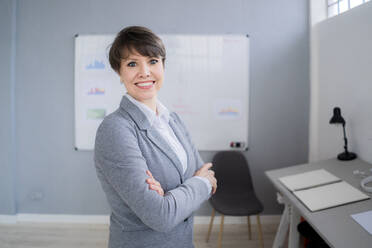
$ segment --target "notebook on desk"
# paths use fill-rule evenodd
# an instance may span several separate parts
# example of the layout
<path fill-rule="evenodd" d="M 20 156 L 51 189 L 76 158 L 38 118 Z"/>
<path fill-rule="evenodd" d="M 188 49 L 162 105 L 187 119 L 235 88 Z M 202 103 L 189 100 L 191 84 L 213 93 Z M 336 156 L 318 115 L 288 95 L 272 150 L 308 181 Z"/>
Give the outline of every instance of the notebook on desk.
<path fill-rule="evenodd" d="M 318 169 L 320 170 L 316 170 L 298 174 L 294 175 L 287 176 L 279 178 L 279 182 L 280 181 L 291 191 L 293 191 L 305 189 L 328 184 L 341 181 L 341 179 L 335 176 L 324 169 Z"/>
<path fill-rule="evenodd" d="M 342 205 L 353 202 L 369 199 L 370 197 L 334 175 L 323 169 L 308 172 L 279 178 L 279 181 L 285 186 L 312 212 L 321 210 Z"/>

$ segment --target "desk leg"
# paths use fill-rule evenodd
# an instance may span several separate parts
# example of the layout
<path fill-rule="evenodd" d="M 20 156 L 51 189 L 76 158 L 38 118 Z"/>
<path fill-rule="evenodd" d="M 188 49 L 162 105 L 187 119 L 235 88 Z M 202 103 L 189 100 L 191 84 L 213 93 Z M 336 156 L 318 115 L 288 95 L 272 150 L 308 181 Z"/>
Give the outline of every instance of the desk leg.
<path fill-rule="evenodd" d="M 290 208 L 288 204 L 285 204 L 285 206 L 280 222 L 275 238 L 273 244 L 273 248 L 279 248 L 284 247 L 284 243 L 286 238 L 289 226 L 289 220 L 290 216 L 289 209 Z"/>
<path fill-rule="evenodd" d="M 297 225 L 301 222 L 300 221 L 301 216 L 300 215 L 294 207 L 290 206 L 289 208 L 290 216 L 290 225 L 288 245 L 289 248 L 298 248 L 300 244 L 300 235 L 297 229 Z"/>

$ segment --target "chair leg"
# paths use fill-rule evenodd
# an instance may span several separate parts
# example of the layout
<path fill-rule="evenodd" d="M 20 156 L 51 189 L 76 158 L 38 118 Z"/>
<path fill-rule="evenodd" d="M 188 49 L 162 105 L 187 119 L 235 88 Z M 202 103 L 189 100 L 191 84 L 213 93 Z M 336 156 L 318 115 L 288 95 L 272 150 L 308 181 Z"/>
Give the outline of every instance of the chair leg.
<path fill-rule="evenodd" d="M 224 219 L 224 215 L 221 214 L 221 221 L 219 234 L 218 241 L 218 248 L 221 248 L 222 246 L 222 239 L 223 231 Z"/>
<path fill-rule="evenodd" d="M 257 221 L 258 229 L 260 244 L 261 248 L 264 248 L 263 237 L 261 225 L 260 218 L 258 214 L 257 216 Z"/>
<path fill-rule="evenodd" d="M 213 225 L 213 223 L 215 215 L 215 210 L 213 207 L 212 212 L 211 218 L 210 222 L 207 236 L 206 241 L 207 243 L 209 240 L 210 236 Z"/>
<path fill-rule="evenodd" d="M 247 216 L 248 226 L 248 232 L 249 240 L 253 239 L 252 238 L 251 233 L 251 225 L 250 216 Z"/>

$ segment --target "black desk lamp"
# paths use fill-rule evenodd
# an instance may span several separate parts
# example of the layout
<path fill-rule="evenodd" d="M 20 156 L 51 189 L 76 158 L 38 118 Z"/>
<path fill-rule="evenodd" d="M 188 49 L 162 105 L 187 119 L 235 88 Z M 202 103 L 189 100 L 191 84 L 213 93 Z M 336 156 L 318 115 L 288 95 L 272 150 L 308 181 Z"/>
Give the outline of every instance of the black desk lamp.
<path fill-rule="evenodd" d="M 344 119 L 341 115 L 341 111 L 339 107 L 335 107 L 333 111 L 333 116 L 330 121 L 330 124 L 342 124 L 343 128 L 344 140 L 345 144 L 344 145 L 345 152 L 341 153 L 336 157 L 340 160 L 347 161 L 355 159 L 357 156 L 356 154 L 348 151 L 347 144 L 348 144 L 345 131 L 345 127 L 346 123 Z"/>

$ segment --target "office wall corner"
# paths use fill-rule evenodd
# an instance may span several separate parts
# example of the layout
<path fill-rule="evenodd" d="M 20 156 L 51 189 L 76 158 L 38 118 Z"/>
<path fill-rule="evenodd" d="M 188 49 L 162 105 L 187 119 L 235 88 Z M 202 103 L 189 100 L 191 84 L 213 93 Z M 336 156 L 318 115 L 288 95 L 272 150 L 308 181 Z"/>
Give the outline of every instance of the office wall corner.
<path fill-rule="evenodd" d="M 13 216 L 16 212 L 15 177 L 15 114 L 14 106 L 15 88 L 15 60 L 16 14 L 16 1 L 8 0 L 0 1 L 0 29 L 2 33 L 0 37 L 0 54 L 3 54 L 0 58 L 0 78 L 2 89 L 0 92 L 0 116 L 2 116 L 2 120 L 0 132 L 0 158 L 1 156 L 0 167 L 1 171 L 0 176 L 0 215 L 4 217 L 7 215 Z"/>
<path fill-rule="evenodd" d="M 318 113 L 319 103 L 318 105 L 319 98 L 318 94 L 319 90 L 318 75 L 318 39 L 317 24 L 321 22 L 327 18 L 327 6 L 325 0 L 309 0 L 310 32 L 310 91 L 309 132 L 309 143 L 308 162 L 314 162 L 319 160 L 318 141 Z"/>

